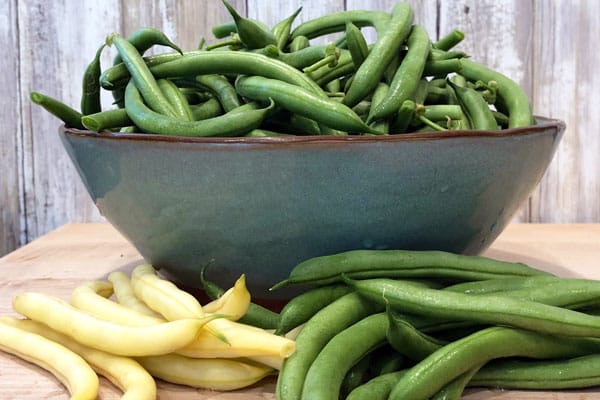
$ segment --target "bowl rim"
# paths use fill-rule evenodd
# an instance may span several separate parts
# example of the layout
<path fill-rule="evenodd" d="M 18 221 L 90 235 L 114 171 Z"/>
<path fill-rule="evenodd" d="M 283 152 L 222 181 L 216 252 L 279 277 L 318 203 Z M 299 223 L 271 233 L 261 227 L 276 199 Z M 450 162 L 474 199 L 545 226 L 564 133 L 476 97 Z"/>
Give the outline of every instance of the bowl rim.
<path fill-rule="evenodd" d="M 191 137 L 159 134 L 114 132 L 104 131 L 99 132 L 74 128 L 62 124 L 59 129 L 61 133 L 71 136 L 116 140 L 131 140 L 149 142 L 200 143 L 211 144 L 271 144 L 330 143 L 406 142 L 460 138 L 468 138 L 521 136 L 548 131 L 552 132 L 556 131 L 560 133 L 566 129 L 565 121 L 559 119 L 535 116 L 537 124 L 524 127 L 495 130 L 462 130 L 427 132 L 386 135 L 297 135 L 262 137 Z"/>

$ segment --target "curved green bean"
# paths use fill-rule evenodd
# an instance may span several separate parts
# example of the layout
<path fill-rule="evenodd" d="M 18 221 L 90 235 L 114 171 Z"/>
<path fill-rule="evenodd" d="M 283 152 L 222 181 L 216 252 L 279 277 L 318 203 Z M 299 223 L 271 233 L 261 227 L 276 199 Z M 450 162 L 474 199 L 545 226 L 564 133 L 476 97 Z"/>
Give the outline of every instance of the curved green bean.
<path fill-rule="evenodd" d="M 41 106 L 50 113 L 64 122 L 66 126 L 79 129 L 86 129 L 80 120 L 83 116 L 80 112 L 54 98 L 35 91 L 30 93 L 30 98 L 32 102 Z"/>
<path fill-rule="evenodd" d="M 235 86 L 240 95 L 254 100 L 265 101 L 272 99 L 277 105 L 297 114 L 310 118 L 329 127 L 347 132 L 362 133 L 367 133 L 372 130 L 349 108 L 340 103 L 319 97 L 310 91 L 282 81 L 258 76 L 250 76 L 237 78 Z"/>
<path fill-rule="evenodd" d="M 367 354 L 385 343 L 388 324 L 386 313 L 378 313 L 366 317 L 335 335 L 323 348 L 315 359 L 307 372 L 302 391 L 302 400 L 325 400 L 338 399 L 344 377 L 351 367 Z"/>
<path fill-rule="evenodd" d="M 82 94 L 80 104 L 81 112 L 83 115 L 87 115 L 97 113 L 102 110 L 101 104 L 99 79 L 101 74 L 101 68 L 100 59 L 102 52 L 106 46 L 106 44 L 102 44 L 98 49 L 92 61 L 87 66 L 83 76 L 82 85 Z"/>
<path fill-rule="evenodd" d="M 387 97 L 378 105 L 372 113 L 368 122 L 378 119 L 384 119 L 396 113 L 405 100 L 412 99 L 416 92 L 422 77 L 426 60 L 429 54 L 431 45 L 428 35 L 424 27 L 418 25 L 414 25 L 408 39 L 408 51 L 393 77 Z"/>
<path fill-rule="evenodd" d="M 400 51 L 402 44 L 411 31 L 412 24 L 414 15 L 411 7 L 408 3 L 400 2 L 394 6 L 389 22 L 386 29 L 374 44 L 367 57 L 356 71 L 354 79 L 347 92 L 343 100 L 344 105 L 353 106 L 363 99 L 374 90 L 384 73 L 388 65 L 393 59 L 395 54 Z"/>
<path fill-rule="evenodd" d="M 277 47 L 281 50 L 285 49 L 288 43 L 291 33 L 291 27 L 293 23 L 302 10 L 303 6 L 301 6 L 289 16 L 285 18 L 273 26 L 272 32 L 277 42 Z"/>
<path fill-rule="evenodd" d="M 257 109 L 249 103 L 223 115 L 199 121 L 183 121 L 156 113 L 147 107 L 143 102 L 140 93 L 131 81 L 126 87 L 125 98 L 125 107 L 131 120 L 144 131 L 159 134 L 185 136 L 230 136 L 241 135 L 258 127 L 273 108 L 273 102 L 268 107 Z"/>
<path fill-rule="evenodd" d="M 285 360 L 277 381 L 276 392 L 276 400 L 300 400 L 306 375 L 314 360 L 329 341 L 340 332 L 355 323 L 370 315 L 380 311 L 384 308 L 372 302 L 366 302 L 358 293 L 349 293 L 336 300 L 315 314 L 304 326 L 296 338 L 296 350 L 290 357 Z"/>
<path fill-rule="evenodd" d="M 370 26 L 375 28 L 376 32 L 380 35 L 386 30 L 390 19 L 389 13 L 379 11 L 361 10 L 346 10 L 332 13 L 304 22 L 296 27 L 291 34 L 292 40 L 299 36 L 304 36 L 311 39 L 324 35 L 344 31 L 348 22 L 351 22 L 358 27 Z"/>
<path fill-rule="evenodd" d="M 316 284 L 321 285 L 342 281 L 341 274 L 358 279 L 381 277 L 397 278 L 418 277 L 426 278 L 430 277 L 449 278 L 466 281 L 521 276 L 550 275 L 549 273 L 533 268 L 522 263 L 507 262 L 481 256 L 469 256 L 440 251 L 382 250 L 352 250 L 350 251 L 311 258 L 300 263 L 293 268 L 287 279 L 273 286 L 273 290 L 291 284 Z"/>
<path fill-rule="evenodd" d="M 277 45 L 277 41 L 274 35 L 269 29 L 265 29 L 262 25 L 251 19 L 242 17 L 226 0 L 221 0 L 229 12 L 235 22 L 237 33 L 244 46 L 249 49 L 258 49 L 266 46 L 270 44 Z"/>
<path fill-rule="evenodd" d="M 473 296 L 465 294 L 421 287 L 398 280 L 381 278 L 377 279 L 355 280 L 346 279 L 347 283 L 367 299 L 389 305 L 393 309 L 418 315 L 439 318 L 453 319 L 457 321 L 469 321 L 487 324 L 500 324 L 549 334 L 579 336 L 600 337 L 600 317 L 585 314 L 580 312 L 527 300 L 498 295 Z"/>

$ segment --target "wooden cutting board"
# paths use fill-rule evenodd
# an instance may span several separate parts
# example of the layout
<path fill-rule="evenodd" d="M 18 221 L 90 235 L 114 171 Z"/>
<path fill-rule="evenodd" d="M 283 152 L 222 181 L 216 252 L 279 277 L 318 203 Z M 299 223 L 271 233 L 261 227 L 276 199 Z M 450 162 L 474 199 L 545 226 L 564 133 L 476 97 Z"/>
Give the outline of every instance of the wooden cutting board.
<path fill-rule="evenodd" d="M 87 280 L 102 279 L 114 270 L 122 270 L 128 273 L 143 260 L 137 252 L 116 230 L 106 223 L 90 224 L 72 224 L 66 225 L 5 256 L 0 259 L 0 315 L 16 315 L 11 306 L 12 296 L 24 291 L 39 291 L 67 299 L 73 289 Z M 541 224 L 514 224 L 507 228 L 485 255 L 510 261 L 521 261 L 561 276 L 600 279 L 600 224 L 563 225 Z M 0 353 L 0 400 L 68 399 L 68 392 L 50 374 L 35 366 L 4 353 Z M 197 390 L 159 382 L 159 399 L 244 400 L 265 400 L 274 399 L 275 379 L 271 378 L 250 388 L 233 392 L 216 392 Z M 587 390 L 546 392 L 472 389 L 465 394 L 464 399 L 471 400 L 558 400 L 583 400 L 600 399 L 600 388 Z M 120 392 L 107 381 L 101 378 L 100 400 L 120 399 Z"/>

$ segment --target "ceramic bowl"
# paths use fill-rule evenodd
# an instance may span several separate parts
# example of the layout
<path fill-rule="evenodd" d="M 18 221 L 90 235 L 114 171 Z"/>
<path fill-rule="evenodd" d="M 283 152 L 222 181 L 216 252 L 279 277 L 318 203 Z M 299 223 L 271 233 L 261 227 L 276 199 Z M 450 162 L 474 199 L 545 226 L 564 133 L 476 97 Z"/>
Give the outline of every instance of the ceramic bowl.
<path fill-rule="evenodd" d="M 208 278 L 227 288 L 244 272 L 254 298 L 285 299 L 291 292 L 268 292 L 268 288 L 285 277 L 297 263 L 311 257 L 354 249 L 435 249 L 474 255 L 487 248 L 502 231 L 541 179 L 551 160 L 565 128 L 563 121 L 539 118 L 536 126 L 498 131 L 461 131 L 382 136 L 303 136 L 252 138 L 188 138 L 141 134 L 100 133 L 63 128 L 58 133 L 99 211 L 134 245 L 144 258 L 179 283 L 191 287 L 198 286 L 200 267 L 212 259 Z"/>

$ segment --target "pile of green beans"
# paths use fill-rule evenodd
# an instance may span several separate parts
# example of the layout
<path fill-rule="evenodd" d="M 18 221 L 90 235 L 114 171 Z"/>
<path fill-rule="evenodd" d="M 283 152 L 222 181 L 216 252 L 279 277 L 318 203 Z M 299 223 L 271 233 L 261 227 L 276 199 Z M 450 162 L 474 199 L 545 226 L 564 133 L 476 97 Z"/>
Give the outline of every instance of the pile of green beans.
<path fill-rule="evenodd" d="M 479 256 L 469 256 L 437 251 L 381 250 L 356 250 L 304 260 L 294 267 L 287 278 L 274 286 L 273 290 L 292 285 L 304 287 L 305 291 L 290 300 L 280 312 L 276 334 L 297 331 L 296 352 L 284 362 L 277 381 L 276 396 L 277 400 L 402 400 L 459 400 L 467 387 L 539 390 L 575 389 L 600 386 L 600 280 L 559 277 L 522 263 L 510 262 Z"/>
<path fill-rule="evenodd" d="M 535 125 L 528 97 L 518 84 L 500 73 L 470 60 L 464 52 L 454 49 L 465 37 L 459 29 L 433 41 L 424 27 L 415 22 L 412 8 L 407 2 L 397 2 L 390 11 L 350 10 L 333 13 L 297 23 L 302 7 L 271 27 L 259 21 L 241 16 L 227 1 L 222 0 L 232 19 L 213 27 L 214 41 L 208 44 L 203 37 L 198 48 L 184 51 L 162 32 L 152 28 L 141 28 L 125 39 L 114 32 L 99 47 L 83 74 L 80 108 L 76 109 L 60 101 L 38 92 L 31 92 L 31 100 L 62 120 L 69 127 L 94 131 L 123 132 L 196 137 L 219 136 L 350 135 L 383 135 L 455 130 L 495 130 Z M 104 70 L 100 64 L 101 55 L 109 48 L 117 49 L 113 64 Z M 114 101 L 112 107 L 102 107 L 101 90 L 111 91 Z M 373 27 L 377 36 L 371 44 L 361 30 L 366 27 Z M 153 46 L 163 46 L 171 51 L 143 56 Z M 333 40 L 327 44 L 319 44 L 325 34 Z"/>

